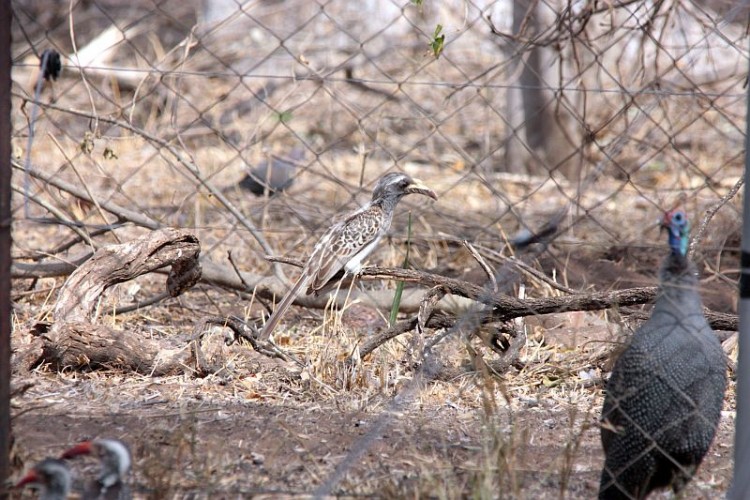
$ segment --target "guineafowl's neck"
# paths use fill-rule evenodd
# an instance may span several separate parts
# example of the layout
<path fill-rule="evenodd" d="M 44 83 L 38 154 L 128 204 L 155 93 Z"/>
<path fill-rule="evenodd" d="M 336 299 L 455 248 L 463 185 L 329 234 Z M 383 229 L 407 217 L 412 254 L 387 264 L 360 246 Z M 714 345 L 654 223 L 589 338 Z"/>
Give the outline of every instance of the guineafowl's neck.
<path fill-rule="evenodd" d="M 660 274 L 661 282 L 657 307 L 663 304 L 670 308 L 672 304 L 678 304 L 681 309 L 687 311 L 702 310 L 702 303 L 698 288 L 698 279 L 696 266 L 688 258 L 678 253 L 672 252 L 663 262 Z"/>

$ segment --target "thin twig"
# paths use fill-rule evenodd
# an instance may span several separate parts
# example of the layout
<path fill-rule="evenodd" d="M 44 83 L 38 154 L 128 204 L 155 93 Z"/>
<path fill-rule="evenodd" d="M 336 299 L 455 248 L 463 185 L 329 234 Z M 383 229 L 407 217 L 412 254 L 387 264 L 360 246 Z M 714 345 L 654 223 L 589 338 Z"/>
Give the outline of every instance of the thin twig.
<path fill-rule="evenodd" d="M 129 221 L 137 225 L 154 230 L 162 228 L 162 224 L 138 211 L 128 209 L 110 201 L 101 200 L 100 204 L 103 209 L 115 215 L 121 220 Z M 93 204 L 94 200 L 89 199 L 88 194 L 82 189 L 61 179 L 37 169 L 29 169 L 28 172 L 31 176 L 70 194 Z M 13 168 L 23 171 L 23 167 L 14 160 L 10 160 Z M 78 227 L 82 225 L 73 222 L 66 224 L 72 227 Z M 84 235 L 84 239 L 88 242 L 89 240 L 88 236 Z M 119 224 L 113 224 L 109 227 L 115 227 Z"/>
<path fill-rule="evenodd" d="M 291 265 L 295 267 L 302 268 L 304 267 L 305 262 L 301 260 L 292 257 L 276 256 L 271 255 L 267 255 L 263 258 L 270 262 L 278 263 Z"/>
<path fill-rule="evenodd" d="M 73 10 L 76 4 L 74 1 L 70 1 L 68 14 L 69 30 L 70 39 L 75 61 L 74 65 L 78 70 L 80 77 L 88 96 L 92 111 L 89 115 L 89 118 L 93 120 L 93 125 L 92 130 L 94 133 L 98 132 L 99 126 L 99 119 L 96 106 L 96 102 L 93 96 L 92 90 L 84 72 L 84 68 L 81 66 L 75 37 L 76 30 L 75 30 L 73 18 Z"/>
<path fill-rule="evenodd" d="M 115 308 L 115 315 L 125 314 L 133 311 L 142 309 L 161 302 L 166 299 L 171 298 L 170 294 L 166 292 L 162 292 L 147 299 L 123 306 Z"/>
<path fill-rule="evenodd" d="M 689 246 L 689 256 L 692 257 L 697 247 L 702 240 L 707 229 L 709 223 L 718 211 L 736 195 L 744 183 L 744 176 L 740 176 L 738 180 L 730 190 L 715 203 L 707 209 Z"/>
<path fill-rule="evenodd" d="M 246 288 L 247 291 L 254 290 L 245 280 L 234 259 L 233 254 L 230 249 L 227 253 L 228 259 L 237 277 L 240 281 Z"/>
<path fill-rule="evenodd" d="M 23 189 L 13 185 L 11 185 L 12 190 L 37 204 L 52 214 L 57 222 L 68 227 L 80 237 L 89 245 L 93 248 L 95 248 L 94 243 L 90 238 L 74 221 L 70 221 L 66 215 L 56 207 L 48 203 L 44 200 L 30 193 L 24 193 Z"/>
<path fill-rule="evenodd" d="M 304 364 L 294 356 L 282 350 L 271 341 L 259 341 L 257 338 L 258 333 L 257 329 L 236 316 L 229 316 L 225 317 L 217 316 L 209 316 L 201 320 L 203 325 L 212 324 L 228 328 L 233 331 L 235 335 L 234 340 L 243 339 L 250 343 L 254 350 L 259 353 L 268 357 L 280 359 L 293 362 L 299 366 L 304 367 Z M 196 328 L 197 331 L 202 329 L 200 322 Z"/>
<path fill-rule="evenodd" d="M 83 254 L 69 259 L 65 259 L 57 255 L 50 256 L 58 261 L 56 262 L 40 262 L 30 263 L 15 261 L 12 264 L 11 270 L 13 278 L 32 279 L 65 276 L 71 274 L 79 266 L 89 259 L 93 254 L 93 252 L 87 252 Z"/>
<path fill-rule="evenodd" d="M 105 224 L 108 223 L 107 218 L 98 200 L 91 191 L 88 184 L 83 177 L 73 161 L 67 154 L 65 150 L 53 134 L 48 134 L 51 141 L 55 144 L 67 163 L 71 168 L 88 195 L 88 199 L 94 204 L 100 216 L 105 222 Z M 113 230 L 111 233 L 117 243 L 123 243 L 118 236 Z"/>
<path fill-rule="evenodd" d="M 465 239 L 462 243 L 464 247 L 468 250 L 470 254 L 477 262 L 483 270 L 488 277 L 492 285 L 492 289 L 494 293 L 498 293 L 498 286 L 495 274 L 495 272 L 487 263 L 470 242 Z"/>
<path fill-rule="evenodd" d="M 212 196 L 220 202 L 248 231 L 267 254 L 271 254 L 272 250 L 261 233 L 250 220 L 246 218 L 238 208 L 223 194 L 221 190 L 215 187 L 202 176 L 198 167 L 195 163 L 188 159 L 169 142 L 140 128 L 123 121 L 99 116 L 93 116 L 89 113 L 71 108 L 64 108 L 46 103 L 38 103 L 41 107 L 65 112 L 74 115 L 93 119 L 110 124 L 133 133 L 169 152 L 177 162 L 183 166 L 198 182 L 202 186 L 210 192 Z M 275 262 L 273 266 L 275 276 L 283 283 L 288 282 L 282 268 Z"/>
<path fill-rule="evenodd" d="M 28 258 L 38 261 L 46 257 L 57 255 L 68 250 L 77 244 L 85 240 L 79 236 L 77 237 L 73 237 L 51 249 L 46 251 L 38 251 L 37 255 Z M 101 235 L 112 231 L 112 227 L 106 227 L 90 230 L 87 235 L 91 239 Z"/>
<path fill-rule="evenodd" d="M 568 294 L 575 294 L 582 292 L 579 290 L 573 289 L 566 286 L 551 278 L 542 272 L 530 266 L 524 262 L 516 258 L 506 257 L 497 252 L 492 251 L 492 257 L 502 262 L 508 263 L 514 266 L 521 271 L 538 280 L 549 285 L 553 288 Z"/>

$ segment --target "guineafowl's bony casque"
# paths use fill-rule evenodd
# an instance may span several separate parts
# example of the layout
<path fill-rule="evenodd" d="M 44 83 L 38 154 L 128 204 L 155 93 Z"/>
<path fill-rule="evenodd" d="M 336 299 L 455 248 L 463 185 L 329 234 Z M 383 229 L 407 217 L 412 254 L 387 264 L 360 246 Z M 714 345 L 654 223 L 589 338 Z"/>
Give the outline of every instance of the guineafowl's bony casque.
<path fill-rule="evenodd" d="M 677 493 L 688 483 L 707 452 L 717 429 L 727 381 L 725 355 L 717 338 L 703 315 L 696 268 L 687 257 L 689 225 L 685 212 L 679 209 L 666 212 L 661 226 L 668 231 L 670 252 L 662 264 L 660 276 L 660 289 L 650 318 L 635 332 L 629 345 L 617 359 L 607 385 L 602 414 L 601 438 L 606 458 L 602 472 L 599 499 L 644 498 L 655 489 L 670 487 Z"/>

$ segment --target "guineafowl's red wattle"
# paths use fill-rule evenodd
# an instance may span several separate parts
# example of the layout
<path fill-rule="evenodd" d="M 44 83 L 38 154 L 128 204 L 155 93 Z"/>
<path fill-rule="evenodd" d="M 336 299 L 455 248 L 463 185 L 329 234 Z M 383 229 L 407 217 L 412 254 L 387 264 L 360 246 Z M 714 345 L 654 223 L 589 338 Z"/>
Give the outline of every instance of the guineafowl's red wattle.
<path fill-rule="evenodd" d="M 634 334 L 630 343 L 617 360 L 606 387 L 606 395 L 602 412 L 601 438 L 606 458 L 602 472 L 599 499 L 642 499 L 655 489 L 670 487 L 677 493 L 689 482 L 712 442 L 719 422 L 727 381 L 725 356 L 717 337 L 708 324 L 703 314 L 696 269 L 686 256 L 689 226 L 686 215 L 682 210 L 674 210 L 665 215 L 662 225 L 669 233 L 670 253 L 662 264 L 660 290 L 650 318 Z"/>

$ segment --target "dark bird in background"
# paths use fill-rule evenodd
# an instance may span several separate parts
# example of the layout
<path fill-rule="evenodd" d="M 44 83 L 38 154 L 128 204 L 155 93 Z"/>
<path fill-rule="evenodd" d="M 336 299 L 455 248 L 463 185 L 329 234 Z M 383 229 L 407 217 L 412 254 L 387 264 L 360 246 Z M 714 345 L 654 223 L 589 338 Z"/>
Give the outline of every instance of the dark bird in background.
<path fill-rule="evenodd" d="M 38 463 L 24 476 L 16 483 L 16 487 L 30 486 L 38 489 L 40 500 L 62 500 L 66 499 L 71 489 L 72 480 L 70 471 L 67 465 L 64 461 L 53 458 L 46 458 Z"/>
<path fill-rule="evenodd" d="M 92 455 L 100 461 L 100 470 L 96 479 L 85 486 L 83 499 L 114 499 L 123 500 L 131 498 L 130 490 L 125 483 L 125 478 L 131 466 L 131 455 L 126 445 L 121 440 L 101 438 L 82 442 L 64 452 L 60 458 L 68 459 L 84 455 Z"/>
<path fill-rule="evenodd" d="M 338 273 L 343 270 L 345 274 L 357 276 L 364 260 L 369 256 L 390 227 L 395 207 L 404 196 L 411 194 L 421 194 L 437 200 L 437 195 L 420 181 L 402 173 L 387 173 L 378 180 L 369 203 L 332 226 L 317 242 L 297 281 L 277 306 L 259 334 L 261 340 L 268 339 L 285 312 L 305 286 L 307 294 L 317 293 Z"/>
<path fill-rule="evenodd" d="M 45 49 L 40 56 L 40 67 L 43 79 L 48 81 L 53 80 L 57 80 L 60 75 L 62 68 L 61 58 L 59 53 L 53 49 Z"/>
<path fill-rule="evenodd" d="M 286 158 L 274 156 L 262 161 L 242 178 L 239 183 L 239 187 L 252 193 L 257 196 L 263 196 L 267 190 L 269 197 L 287 189 L 292 185 L 296 168 L 296 163 L 302 160 L 304 156 L 304 150 L 301 148 L 294 148 Z"/>
<path fill-rule="evenodd" d="M 536 244 L 541 244 L 546 247 L 552 240 L 559 235 L 560 229 L 560 225 L 569 212 L 569 206 L 566 206 L 557 212 L 551 215 L 547 221 L 537 230 L 532 232 L 530 228 L 524 224 L 513 237 L 510 238 L 510 243 L 516 251 L 525 250 L 530 246 Z"/>
<path fill-rule="evenodd" d="M 601 419 L 601 438 L 606 458 L 601 477 L 599 499 L 642 499 L 656 489 L 670 487 L 677 493 L 689 482 L 708 450 L 718 426 L 727 381 L 725 356 L 718 339 L 703 316 L 696 266 L 687 258 L 689 224 L 685 212 L 678 209 L 666 213 L 661 226 L 667 230 L 670 252 L 663 262 L 660 274 L 660 290 L 650 318 L 634 334 L 630 343 L 617 360 L 607 384 Z"/>

